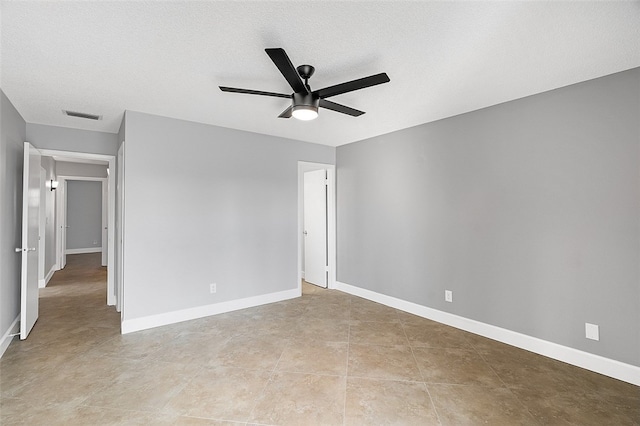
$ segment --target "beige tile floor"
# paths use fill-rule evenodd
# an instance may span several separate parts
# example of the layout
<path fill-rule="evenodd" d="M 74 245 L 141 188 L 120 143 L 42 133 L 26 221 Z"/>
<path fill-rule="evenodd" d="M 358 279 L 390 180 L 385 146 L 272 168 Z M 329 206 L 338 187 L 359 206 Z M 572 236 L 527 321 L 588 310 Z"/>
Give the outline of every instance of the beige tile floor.
<path fill-rule="evenodd" d="M 105 304 L 105 273 L 96 255 L 68 255 L 68 268 L 57 273 L 41 295 L 40 317 L 28 341 L 14 341 L 0 361 L 0 425 L 42 425 L 173 424 L 406 425 L 543 425 L 640 425 L 640 388 L 336 291 L 329 291 L 305 284 L 302 298 L 126 335 L 119 335 L 119 315 Z"/>

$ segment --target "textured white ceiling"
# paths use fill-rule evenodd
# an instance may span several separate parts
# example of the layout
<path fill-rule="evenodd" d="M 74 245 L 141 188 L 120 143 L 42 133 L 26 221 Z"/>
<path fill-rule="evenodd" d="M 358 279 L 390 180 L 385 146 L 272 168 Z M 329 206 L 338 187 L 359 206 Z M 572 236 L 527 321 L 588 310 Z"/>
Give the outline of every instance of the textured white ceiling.
<path fill-rule="evenodd" d="M 640 66 L 640 1 L 514 2 L 436 2 L 218 1 L 214 2 L 160 1 L 71 2 L 1 1 L 1 64 L 0 85 L 27 122 L 117 133 L 125 109 L 336 146 Z M 223 93 L 218 85 L 287 93 L 292 91 L 265 52 L 266 47 L 284 47 L 295 66 L 308 62 L 317 68 L 309 84 L 315 89 L 386 71 L 392 82 L 331 98 L 335 101 L 367 112 L 358 119 L 321 108 L 319 119 L 309 122 L 276 118 L 288 105 L 287 99 Z M 62 115 L 63 109 L 103 115 L 102 121 L 90 121 Z"/>

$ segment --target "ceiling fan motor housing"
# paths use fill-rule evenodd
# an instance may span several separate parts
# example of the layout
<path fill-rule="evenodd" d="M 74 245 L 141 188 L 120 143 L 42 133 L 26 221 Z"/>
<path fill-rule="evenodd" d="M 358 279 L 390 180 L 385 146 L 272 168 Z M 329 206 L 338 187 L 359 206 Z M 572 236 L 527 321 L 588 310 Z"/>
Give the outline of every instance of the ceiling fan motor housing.
<path fill-rule="evenodd" d="M 307 94 L 301 93 L 293 93 L 293 106 L 295 107 L 300 106 L 304 106 L 317 109 L 319 105 L 319 97 L 315 96 L 311 93 Z"/>

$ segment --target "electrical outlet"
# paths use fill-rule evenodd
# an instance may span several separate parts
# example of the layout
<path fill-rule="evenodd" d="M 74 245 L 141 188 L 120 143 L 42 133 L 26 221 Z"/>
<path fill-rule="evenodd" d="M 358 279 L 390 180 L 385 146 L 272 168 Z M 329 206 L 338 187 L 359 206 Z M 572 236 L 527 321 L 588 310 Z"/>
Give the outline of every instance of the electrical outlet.
<path fill-rule="evenodd" d="M 448 290 L 445 290 L 445 301 L 448 302 L 452 303 L 453 300 L 452 291 Z"/>
<path fill-rule="evenodd" d="M 594 324 L 586 323 L 585 324 L 585 337 L 588 339 L 599 341 L 599 326 Z"/>
<path fill-rule="evenodd" d="M 210 286 L 210 293 L 212 294 L 216 293 L 217 289 L 217 284 L 215 283 L 211 283 Z"/>

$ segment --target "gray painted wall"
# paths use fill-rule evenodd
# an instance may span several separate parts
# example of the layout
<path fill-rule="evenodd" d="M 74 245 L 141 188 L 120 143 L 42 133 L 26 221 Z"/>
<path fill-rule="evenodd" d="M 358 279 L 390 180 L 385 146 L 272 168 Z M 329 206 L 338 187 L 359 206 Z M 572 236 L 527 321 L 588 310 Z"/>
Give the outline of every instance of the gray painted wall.
<path fill-rule="evenodd" d="M 124 320 L 293 289 L 297 287 L 297 242 L 297 160 L 335 164 L 335 148 L 128 111 L 126 115 L 125 249 L 124 253 L 125 293 Z M 209 294 L 209 283 L 217 282 L 217 294 Z"/>
<path fill-rule="evenodd" d="M 98 154 L 115 155 L 117 150 L 117 135 L 110 133 L 92 131 L 37 124 L 27 123 L 27 140 L 38 148 Z"/>
<path fill-rule="evenodd" d="M 337 148 L 337 189 L 338 281 L 634 365 L 640 365 L 640 124 L 640 69 L 635 69 Z M 600 342 L 585 339 L 585 321 L 600 325 Z M 444 302 L 444 289 L 453 290 L 453 303 Z"/>
<path fill-rule="evenodd" d="M 57 174 L 61 176 L 69 176 L 90 177 L 107 178 L 107 165 L 77 163 L 75 162 L 69 162 L 57 161 L 56 166 Z"/>
<path fill-rule="evenodd" d="M 102 241 L 102 183 L 94 181 L 81 181 L 67 180 L 67 236 L 66 245 L 67 249 L 85 249 L 90 248 L 101 249 Z"/>
<path fill-rule="evenodd" d="M 26 139 L 26 124 L 24 120 L 4 93 L 0 90 L 0 237 L 0 336 L 4 336 L 20 312 L 20 281 L 21 259 L 20 254 L 15 252 L 15 247 L 21 247 L 22 181 L 23 159 L 23 143 Z"/>

